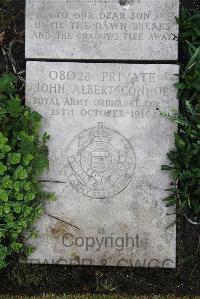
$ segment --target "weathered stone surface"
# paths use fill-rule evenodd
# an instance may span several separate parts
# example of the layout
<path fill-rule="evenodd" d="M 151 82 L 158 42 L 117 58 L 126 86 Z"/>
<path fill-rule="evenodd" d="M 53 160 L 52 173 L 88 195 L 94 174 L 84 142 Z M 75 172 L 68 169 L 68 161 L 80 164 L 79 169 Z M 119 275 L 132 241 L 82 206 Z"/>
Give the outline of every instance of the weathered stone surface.
<path fill-rule="evenodd" d="M 26 2 L 26 58 L 73 59 L 115 59 L 126 60 L 130 59 L 135 60 L 177 60 L 178 56 L 178 43 L 174 36 L 178 34 L 178 26 L 174 18 L 179 15 L 179 0 L 129 0 L 127 5 L 120 5 L 120 3 L 124 4 L 125 1 L 115 0 L 28 0 Z"/>
<path fill-rule="evenodd" d="M 43 131 L 47 131 L 52 136 L 49 143 L 50 155 L 50 169 L 42 178 L 45 187 L 57 195 L 57 201 L 47 205 L 45 214 L 38 223 L 40 237 L 33 242 L 37 249 L 35 253 L 30 257 L 29 262 L 36 263 L 51 263 L 80 264 L 158 267 L 175 267 L 176 237 L 173 209 L 166 208 L 162 200 L 168 193 L 164 190 L 170 187 L 171 180 L 168 173 L 161 171 L 161 165 L 167 163 L 166 153 L 173 148 L 173 133 L 176 129 L 176 125 L 160 115 L 159 110 L 167 112 L 177 109 L 176 89 L 173 85 L 177 79 L 173 74 L 178 74 L 178 65 L 167 65 L 99 64 L 39 62 L 27 62 L 26 102 L 29 106 L 43 115 Z"/>

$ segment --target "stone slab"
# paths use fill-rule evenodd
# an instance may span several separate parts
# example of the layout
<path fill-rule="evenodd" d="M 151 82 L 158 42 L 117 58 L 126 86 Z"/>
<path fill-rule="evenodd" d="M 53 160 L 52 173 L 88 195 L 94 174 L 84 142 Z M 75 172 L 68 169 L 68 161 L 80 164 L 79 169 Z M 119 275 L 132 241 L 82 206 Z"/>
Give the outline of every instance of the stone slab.
<path fill-rule="evenodd" d="M 26 58 L 40 59 L 44 58 L 49 59 L 92 59 L 145 60 L 178 60 L 178 41 L 173 37 L 178 35 L 178 27 L 174 17 L 179 15 L 179 0 L 127 0 L 129 4 L 124 6 L 119 4 L 126 2 L 123 0 L 26 0 Z"/>
<path fill-rule="evenodd" d="M 50 169 L 42 178 L 45 188 L 49 191 L 55 192 L 58 200 L 47 205 L 45 214 L 37 224 L 41 236 L 32 243 L 38 248 L 28 261 L 32 263 L 81 264 L 104 265 L 138 267 L 175 267 L 176 245 L 176 226 L 172 225 L 175 219 L 173 208 L 166 208 L 163 200 L 168 193 L 164 190 L 170 187 L 171 179 L 168 173 L 161 170 L 161 165 L 168 163 L 166 153 L 173 148 L 173 133 L 176 129 L 176 125 L 160 115 L 159 110 L 169 112 L 178 108 L 178 102 L 176 96 L 176 90 L 173 84 L 177 82 L 178 65 L 106 64 L 96 63 L 28 62 L 26 76 L 26 104 L 43 115 L 43 131 L 47 131 L 52 136 L 49 142 L 50 158 Z"/>

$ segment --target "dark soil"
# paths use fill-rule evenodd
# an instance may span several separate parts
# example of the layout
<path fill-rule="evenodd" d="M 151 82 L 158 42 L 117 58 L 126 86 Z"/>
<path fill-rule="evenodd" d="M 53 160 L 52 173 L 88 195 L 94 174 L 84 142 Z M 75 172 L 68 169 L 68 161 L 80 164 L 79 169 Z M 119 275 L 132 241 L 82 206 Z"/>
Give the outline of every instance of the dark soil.
<path fill-rule="evenodd" d="M 77 267 L 63 266 L 41 265 L 25 265 L 12 262 L 6 269 L 0 271 L 0 294 L 29 294 L 34 295 L 38 294 L 51 293 L 61 294 L 72 293 L 123 293 L 134 295 L 140 294 L 144 295 L 163 294 L 174 294 L 178 296 L 187 295 L 200 295 L 200 226 L 195 226 L 188 223 L 185 219 L 178 217 L 177 224 L 177 268 L 173 270 L 163 269 L 128 268 L 106 267 Z M 24 79 L 25 71 L 24 48 L 24 0 L 14 0 L 14 5 L 12 4 L 8 10 L 0 8 L 0 74 L 6 71 L 15 73 L 19 79 L 18 91 L 24 100 Z M 199 1 L 185 0 L 183 4 L 188 8 L 195 8 Z M 5 36 L 1 35 L 5 30 Z M 182 58 L 180 53 L 180 62 Z"/>

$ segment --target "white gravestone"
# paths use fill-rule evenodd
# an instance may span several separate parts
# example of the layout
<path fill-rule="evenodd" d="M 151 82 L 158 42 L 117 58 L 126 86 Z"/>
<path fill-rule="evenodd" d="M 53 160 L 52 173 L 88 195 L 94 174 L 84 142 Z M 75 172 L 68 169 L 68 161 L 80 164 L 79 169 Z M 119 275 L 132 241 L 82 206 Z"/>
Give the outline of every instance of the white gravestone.
<path fill-rule="evenodd" d="M 26 104 L 43 115 L 43 131 L 47 131 L 51 137 L 49 143 L 50 157 L 50 170 L 42 176 L 42 180 L 46 189 L 56 193 L 57 201 L 48 204 L 45 213 L 36 225 L 39 230 L 39 238 L 30 242 L 38 248 L 29 258 L 30 263 L 41 263 L 126 266 L 131 267 L 175 267 L 176 235 L 174 208 L 166 208 L 163 200 L 167 195 L 166 189 L 170 187 L 171 181 L 169 174 L 161 170 L 161 165 L 168 163 L 166 156 L 167 152 L 173 148 L 173 133 L 176 129 L 176 125 L 160 115 L 160 111 L 169 112 L 178 108 L 178 102 L 176 96 L 176 90 L 173 84 L 177 81 L 178 66 L 168 64 L 164 65 L 81 63 L 27 62 Z"/>
<path fill-rule="evenodd" d="M 127 5 L 119 5 L 124 1 L 115 0 L 26 0 L 26 58 L 40 59 L 44 58 L 49 59 L 103 59 L 107 60 L 111 59 L 126 60 L 178 60 L 178 40 L 174 37 L 178 35 L 178 26 L 174 17 L 179 15 L 179 0 L 129 0 Z"/>

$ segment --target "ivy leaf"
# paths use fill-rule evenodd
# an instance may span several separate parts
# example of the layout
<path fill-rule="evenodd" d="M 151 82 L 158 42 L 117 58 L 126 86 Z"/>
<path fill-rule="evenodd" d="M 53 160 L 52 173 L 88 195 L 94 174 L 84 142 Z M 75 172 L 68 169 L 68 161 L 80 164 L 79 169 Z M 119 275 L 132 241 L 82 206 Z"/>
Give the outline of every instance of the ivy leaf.
<path fill-rule="evenodd" d="M 14 207 L 14 209 L 15 213 L 19 214 L 21 211 L 22 210 L 20 205 L 19 204 L 15 204 Z"/>
<path fill-rule="evenodd" d="M 13 187 L 16 192 L 19 192 L 21 185 L 22 184 L 18 181 L 16 181 L 13 183 Z"/>
<path fill-rule="evenodd" d="M 31 123 L 34 123 L 37 127 L 37 124 L 41 125 L 40 124 L 42 117 L 38 112 L 34 111 L 32 112 L 31 112 L 29 116 L 31 121 Z"/>
<path fill-rule="evenodd" d="M 28 255 L 28 256 L 35 252 L 36 248 L 32 246 L 30 246 L 26 248 L 25 251 L 26 255 Z"/>
<path fill-rule="evenodd" d="M 12 74 L 5 74 L 1 77 L 0 84 L 0 93 L 4 93 L 4 92 L 8 93 L 8 92 L 12 94 L 14 93 L 16 89 L 15 90 L 15 85 L 13 84 L 15 84 L 17 80 L 15 76 Z"/>
<path fill-rule="evenodd" d="M 11 147 L 9 145 L 5 145 L 2 149 L 2 152 L 5 154 L 11 151 Z"/>
<path fill-rule="evenodd" d="M 25 195 L 26 200 L 31 201 L 35 198 L 36 194 L 32 192 L 28 192 L 26 196 Z"/>
<path fill-rule="evenodd" d="M 16 198 L 18 201 L 22 201 L 24 197 L 23 193 L 16 192 L 18 193 L 16 193 Z"/>
<path fill-rule="evenodd" d="M 5 176 L 2 180 L 2 184 L 5 189 L 12 189 L 12 184 L 13 186 L 12 179 L 11 181 L 10 176 Z"/>
<path fill-rule="evenodd" d="M 24 215 L 27 216 L 31 214 L 33 210 L 31 207 L 26 207 L 24 210 Z"/>
<path fill-rule="evenodd" d="M 21 159 L 21 153 L 10 153 L 9 156 L 9 161 L 12 165 L 19 164 Z"/>
<path fill-rule="evenodd" d="M 31 154 L 29 153 L 23 157 L 23 160 L 26 166 L 27 165 L 34 159 L 34 156 Z"/>
<path fill-rule="evenodd" d="M 4 210 L 5 214 L 11 213 L 10 212 L 10 204 L 5 204 L 4 206 Z"/>
<path fill-rule="evenodd" d="M 1 132 L 0 133 L 0 149 L 4 148 L 4 147 L 6 144 L 8 140 L 6 137 L 5 138 Z"/>
<path fill-rule="evenodd" d="M 26 182 L 23 187 L 25 191 L 30 191 L 32 184 L 31 182 Z"/>
<path fill-rule="evenodd" d="M 6 172 L 7 168 L 7 166 L 5 166 L 1 161 L 0 163 L 0 175 L 2 175 Z"/>
<path fill-rule="evenodd" d="M 12 250 L 15 252 L 19 252 L 22 247 L 22 244 L 21 243 L 13 242 L 11 245 Z"/>
<path fill-rule="evenodd" d="M 19 222 L 19 226 L 20 226 L 24 229 L 28 228 L 27 227 L 27 223 L 28 224 L 27 220 L 23 219 L 22 218 Z"/>
<path fill-rule="evenodd" d="M 25 179 L 28 177 L 28 172 L 27 174 L 26 168 L 25 170 L 22 166 L 18 166 L 16 170 L 15 171 L 14 175 L 16 179 L 24 180 Z"/>
<path fill-rule="evenodd" d="M 15 118 L 19 116 L 19 115 L 23 110 L 24 109 L 21 105 L 20 99 L 19 98 L 15 98 L 15 99 L 9 101 L 7 109 L 8 113 L 10 113 L 11 116 Z"/>
<path fill-rule="evenodd" d="M 0 201 L 4 201 L 4 202 L 8 201 L 8 195 L 7 191 L 1 188 L 0 189 Z"/>
<path fill-rule="evenodd" d="M 0 244 L 0 260 L 1 258 L 6 256 L 8 250 L 7 249 L 7 248 Z"/>

